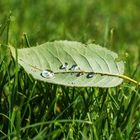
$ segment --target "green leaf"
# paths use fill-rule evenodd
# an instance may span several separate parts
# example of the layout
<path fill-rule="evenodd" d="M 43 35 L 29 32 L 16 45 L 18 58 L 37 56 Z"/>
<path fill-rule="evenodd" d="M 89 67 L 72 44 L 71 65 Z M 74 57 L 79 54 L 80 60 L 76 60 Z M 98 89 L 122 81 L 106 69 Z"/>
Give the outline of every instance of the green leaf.
<path fill-rule="evenodd" d="M 113 87 L 118 85 L 122 83 L 123 80 L 118 76 L 124 74 L 124 65 L 123 61 L 117 61 L 115 60 L 119 57 L 118 56 L 117 54 L 98 45 L 92 44 L 90 44 L 86 45 L 78 42 L 72 41 L 55 41 L 53 42 L 48 42 L 44 44 L 34 47 L 28 48 L 18 49 L 18 63 L 24 68 L 27 73 L 32 75 L 34 78 L 45 82 L 62 85 L 68 86 L 83 87 Z M 15 53 L 15 49 L 12 47 L 10 47 L 13 57 L 16 58 Z"/>

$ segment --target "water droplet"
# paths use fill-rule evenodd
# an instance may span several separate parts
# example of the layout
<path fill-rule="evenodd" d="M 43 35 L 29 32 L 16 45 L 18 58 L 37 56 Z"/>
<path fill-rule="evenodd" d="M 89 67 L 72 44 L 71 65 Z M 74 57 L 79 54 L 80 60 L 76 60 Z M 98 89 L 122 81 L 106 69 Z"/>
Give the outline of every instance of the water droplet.
<path fill-rule="evenodd" d="M 48 70 L 44 70 L 41 74 L 42 77 L 50 79 L 54 77 L 54 73 L 52 71 Z"/>
<path fill-rule="evenodd" d="M 68 70 L 79 70 L 80 68 L 76 65 L 72 65 L 72 67 Z"/>
<path fill-rule="evenodd" d="M 93 74 L 95 73 L 91 72 L 87 74 L 87 78 L 91 78 L 95 75 Z"/>
<path fill-rule="evenodd" d="M 81 72 L 78 72 L 80 73 L 77 73 L 76 77 L 79 77 L 83 75 L 85 73 Z"/>
<path fill-rule="evenodd" d="M 60 66 L 61 71 L 62 70 L 67 70 L 68 66 L 68 63 L 66 63 Z"/>
<path fill-rule="evenodd" d="M 71 82 L 72 85 L 76 83 L 72 82 Z"/>
<path fill-rule="evenodd" d="M 35 69 L 31 69 L 32 72 L 36 72 L 36 70 Z"/>

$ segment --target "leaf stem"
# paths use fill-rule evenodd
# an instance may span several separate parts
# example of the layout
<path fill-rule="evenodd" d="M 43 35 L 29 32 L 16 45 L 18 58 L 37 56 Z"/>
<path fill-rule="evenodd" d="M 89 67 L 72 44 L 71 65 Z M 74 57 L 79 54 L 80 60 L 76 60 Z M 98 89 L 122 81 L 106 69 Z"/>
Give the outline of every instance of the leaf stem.
<path fill-rule="evenodd" d="M 117 77 L 122 79 L 125 80 L 129 81 L 139 86 L 140 86 L 140 82 L 137 81 L 125 75 L 112 74 L 108 73 L 107 74 L 103 74 L 103 75 L 107 75 Z"/>
<path fill-rule="evenodd" d="M 97 74 L 109 76 L 117 77 L 122 79 L 125 80 L 129 81 L 139 86 L 140 88 L 140 82 L 137 81 L 125 75 L 122 75 L 110 73 L 102 73 L 98 72 L 94 73 L 93 71 L 93 74 Z M 80 73 L 78 72 L 85 73 L 89 73 L 91 72 L 81 71 L 65 71 L 62 73 Z M 54 73 L 57 74 L 62 72 L 56 72 L 58 73 Z"/>
<path fill-rule="evenodd" d="M 108 73 L 95 72 L 91 71 L 93 72 L 89 71 L 85 71 L 79 70 L 74 71 L 70 70 L 65 70 L 67 71 L 61 71 L 63 72 L 57 71 L 59 72 L 54 72 L 54 74 L 67 73 L 82 73 L 89 74 L 87 73 L 99 74 L 103 76 L 103 75 L 116 77 L 120 78 L 124 80 L 130 81 L 130 82 L 135 84 L 139 86 L 140 88 L 140 82 L 137 81 L 125 75 L 120 74 Z M 43 71 L 44 69 L 39 68 L 30 64 L 27 65 L 29 65 L 33 68 L 40 71 Z M 25 64 L 26 62 L 25 63 L 21 58 L 20 61 L 23 61 Z"/>

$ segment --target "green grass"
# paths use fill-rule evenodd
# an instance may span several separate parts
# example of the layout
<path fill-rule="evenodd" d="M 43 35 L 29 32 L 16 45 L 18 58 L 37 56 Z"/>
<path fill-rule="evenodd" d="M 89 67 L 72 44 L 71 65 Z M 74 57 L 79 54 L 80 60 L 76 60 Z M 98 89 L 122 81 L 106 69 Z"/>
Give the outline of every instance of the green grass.
<path fill-rule="evenodd" d="M 43 1 L 31 0 L 19 1 L 15 0 L 11 1 L 5 0 L 0 0 L 0 44 L 2 44 L 0 47 L 0 139 L 29 139 L 38 140 L 53 139 L 84 140 L 88 139 L 103 140 L 136 140 L 140 138 L 140 90 L 136 85 L 126 82 L 117 87 L 108 89 L 96 88 L 71 88 L 57 85 L 53 85 L 37 81 L 30 76 L 26 74 L 24 70 L 13 60 L 6 45 L 9 43 L 18 48 L 31 46 L 49 41 L 66 39 L 80 41 L 84 43 L 94 42 L 117 52 L 126 62 L 125 74 L 140 82 L 140 40 L 139 42 L 140 33 L 139 18 L 140 14 L 140 0 L 134 0 L 114 1 L 73 0 L 69 1 L 65 0 Z M 9 20 L 9 14 L 11 10 L 12 12 Z M 129 55 L 126 57 L 126 53 Z"/>

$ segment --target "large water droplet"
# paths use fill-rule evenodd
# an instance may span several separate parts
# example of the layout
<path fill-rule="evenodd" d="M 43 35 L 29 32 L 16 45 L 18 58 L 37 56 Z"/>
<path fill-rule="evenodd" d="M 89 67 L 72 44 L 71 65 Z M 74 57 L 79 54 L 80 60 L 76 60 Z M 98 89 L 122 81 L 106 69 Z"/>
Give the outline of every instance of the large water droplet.
<path fill-rule="evenodd" d="M 42 77 L 47 78 L 49 79 L 54 78 L 54 73 L 52 71 L 48 70 L 44 70 L 41 74 Z"/>

